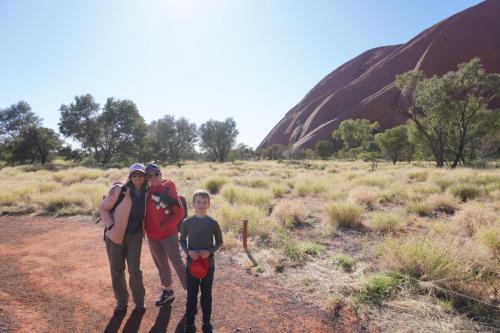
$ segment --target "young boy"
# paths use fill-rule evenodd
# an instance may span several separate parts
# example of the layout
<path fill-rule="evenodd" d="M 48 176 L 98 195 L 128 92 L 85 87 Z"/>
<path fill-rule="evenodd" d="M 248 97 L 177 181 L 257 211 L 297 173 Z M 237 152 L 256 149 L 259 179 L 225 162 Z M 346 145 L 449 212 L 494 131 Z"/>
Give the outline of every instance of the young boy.
<path fill-rule="evenodd" d="M 214 261 L 214 252 L 221 246 L 223 242 L 221 230 L 218 224 L 214 219 L 207 215 L 207 211 L 210 206 L 210 196 L 208 192 L 203 190 L 198 190 L 193 195 L 193 206 L 195 210 L 195 215 L 183 221 L 181 229 L 181 233 L 179 241 L 181 246 L 187 255 L 186 275 L 187 285 L 186 319 L 185 332 L 195 332 L 196 328 L 194 324 L 198 298 L 198 290 L 201 289 L 201 295 L 200 300 L 203 316 L 203 324 L 202 329 L 203 333 L 209 333 L 213 332 L 213 328 L 211 324 L 212 298 L 211 294 L 215 268 Z M 208 268 L 204 273 L 201 268 L 203 278 L 193 276 L 194 268 L 203 267 Z"/>

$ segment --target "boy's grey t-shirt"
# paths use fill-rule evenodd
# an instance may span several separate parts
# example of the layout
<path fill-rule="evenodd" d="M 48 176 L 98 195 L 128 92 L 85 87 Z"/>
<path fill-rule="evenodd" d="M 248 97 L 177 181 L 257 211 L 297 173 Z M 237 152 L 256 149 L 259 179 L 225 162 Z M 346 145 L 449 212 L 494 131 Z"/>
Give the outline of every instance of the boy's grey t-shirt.
<path fill-rule="evenodd" d="M 209 261 L 210 267 L 214 266 L 214 259 L 213 254 L 223 243 L 222 233 L 220 228 L 218 222 L 209 216 L 207 216 L 200 218 L 195 215 L 189 218 L 188 218 L 182 222 L 181 233 L 179 240 L 181 246 L 186 253 L 190 250 L 208 250 L 210 253 Z M 188 255 L 187 263 L 189 267 L 191 259 Z"/>

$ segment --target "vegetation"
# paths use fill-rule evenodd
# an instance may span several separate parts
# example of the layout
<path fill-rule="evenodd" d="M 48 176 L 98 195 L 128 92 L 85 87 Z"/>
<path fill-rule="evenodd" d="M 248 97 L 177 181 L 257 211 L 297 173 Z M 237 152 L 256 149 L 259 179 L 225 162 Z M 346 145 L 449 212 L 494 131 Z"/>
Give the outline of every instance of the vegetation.
<path fill-rule="evenodd" d="M 493 304 L 499 300 L 491 296 L 498 287 L 499 226 L 500 194 L 500 178 L 496 169 L 438 169 L 429 164 L 407 165 L 381 162 L 376 171 L 371 171 L 369 162 L 311 161 L 287 164 L 279 161 L 251 161 L 235 163 L 201 163 L 188 161 L 180 168 L 172 164 L 162 168 L 162 174 L 174 180 L 180 193 L 189 198 L 194 190 L 204 188 L 212 192 L 210 213 L 220 224 L 228 243 L 224 251 L 231 251 L 235 261 L 240 261 L 242 221 L 248 219 L 249 249 L 257 262 L 259 274 L 271 275 L 286 272 L 281 278 L 289 281 L 309 279 L 316 282 L 308 286 L 312 301 L 324 305 L 333 293 L 342 299 L 342 304 L 363 304 L 370 307 L 402 297 L 419 298 L 418 288 L 407 288 L 409 282 L 443 288 Z M 101 169 L 76 166 L 64 161 L 57 160 L 47 165 L 4 166 L 0 171 L 0 184 L 7 190 L 0 193 L 0 210 L 5 214 L 93 215 L 112 182 L 126 178 L 127 168 Z M 463 201 L 460 193 L 471 193 L 460 189 L 473 187 L 478 194 Z M 466 312 L 477 317 L 472 300 Z M 289 291 L 295 293 L 302 289 L 292 287 Z M 449 306 L 456 307 L 460 303 L 453 301 Z"/>

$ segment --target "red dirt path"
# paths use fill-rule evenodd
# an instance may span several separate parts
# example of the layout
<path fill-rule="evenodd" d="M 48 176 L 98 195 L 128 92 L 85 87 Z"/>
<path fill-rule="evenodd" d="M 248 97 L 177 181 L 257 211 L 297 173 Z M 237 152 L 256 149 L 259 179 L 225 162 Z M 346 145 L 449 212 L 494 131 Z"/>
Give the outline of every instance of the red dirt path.
<path fill-rule="evenodd" d="M 110 321 L 114 304 L 107 258 L 102 240 L 102 226 L 81 220 L 69 219 L 54 219 L 24 216 L 20 217 L 0 217 L 0 332 L 103 332 L 108 326 L 108 332 L 116 331 L 118 327 L 125 332 L 170 332 L 179 331 L 185 304 L 185 295 L 174 276 L 174 287 L 177 297 L 171 308 L 165 307 L 160 311 L 154 307 L 154 300 L 157 296 L 159 277 L 150 256 L 148 246 L 144 242 L 141 266 L 145 282 L 147 313 L 141 318 L 128 312 L 123 321 Z M 243 268 L 224 259 L 225 254 L 219 257 L 214 286 L 214 296 L 213 323 L 218 332 L 356 332 L 359 328 L 348 313 L 338 320 L 328 319 L 326 314 L 306 304 L 299 304 L 286 294 L 280 286 L 270 278 L 257 277 L 247 274 Z"/>

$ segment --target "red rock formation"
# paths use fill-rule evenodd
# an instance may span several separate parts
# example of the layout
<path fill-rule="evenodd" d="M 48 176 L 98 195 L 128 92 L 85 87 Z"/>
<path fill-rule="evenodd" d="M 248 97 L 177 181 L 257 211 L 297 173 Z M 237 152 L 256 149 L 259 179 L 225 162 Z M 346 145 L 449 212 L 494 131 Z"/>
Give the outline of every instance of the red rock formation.
<path fill-rule="evenodd" d="M 289 111 L 260 144 L 258 148 L 264 148 L 276 143 L 287 145 L 292 144 L 294 149 L 313 148 L 317 140 L 332 140 L 331 134 L 343 120 L 361 118 L 379 122 L 381 129 L 391 128 L 406 121 L 405 117 L 396 111 L 401 92 L 394 86 L 395 75 L 414 69 L 420 69 L 428 76 L 441 75 L 451 70 L 455 70 L 458 64 L 466 62 L 475 57 L 480 57 L 486 71 L 500 73 L 500 0 L 487 0 L 452 16 L 427 29 L 405 44 L 377 48 L 367 51 L 336 69 L 319 82 L 298 104 Z"/>

